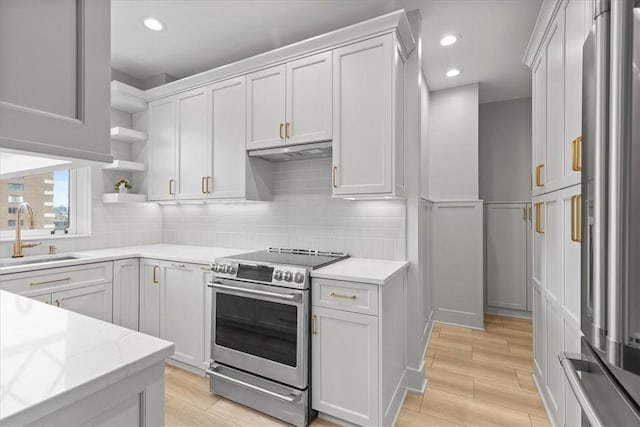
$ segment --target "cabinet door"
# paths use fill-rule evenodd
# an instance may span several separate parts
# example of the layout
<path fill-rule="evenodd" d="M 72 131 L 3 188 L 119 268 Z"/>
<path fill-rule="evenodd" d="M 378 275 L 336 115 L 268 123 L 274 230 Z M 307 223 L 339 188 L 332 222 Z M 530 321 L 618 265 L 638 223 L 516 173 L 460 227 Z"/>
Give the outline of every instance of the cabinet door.
<path fill-rule="evenodd" d="M 201 369 L 208 369 L 211 361 L 212 361 L 211 348 L 212 314 L 213 304 L 213 290 L 208 285 L 209 282 L 213 280 L 213 273 L 209 271 L 205 271 L 201 270 L 200 280 L 201 286 L 201 292 L 204 309 L 204 336 L 202 341 L 203 343 Z"/>
<path fill-rule="evenodd" d="M 487 280 L 487 305 L 497 307 L 520 310 L 527 310 L 527 211 L 526 204 L 487 204 L 486 215 L 486 258 Z"/>
<path fill-rule="evenodd" d="M 206 197 L 205 181 L 210 169 L 210 142 L 208 136 L 207 90 L 202 88 L 180 94 L 176 96 L 177 119 L 178 124 L 177 133 L 177 184 L 176 199 L 200 199 Z"/>
<path fill-rule="evenodd" d="M 532 68 L 533 72 L 532 77 L 532 90 L 533 94 L 532 105 L 532 113 L 533 117 L 532 130 L 532 191 L 534 195 L 540 194 L 544 192 L 545 174 L 546 150 L 546 74 L 547 68 L 545 55 L 541 54 L 537 61 Z"/>
<path fill-rule="evenodd" d="M 532 214 L 533 218 L 532 255 L 532 279 L 534 287 L 537 286 L 542 289 L 545 289 L 546 283 L 546 238 L 545 234 L 546 222 L 546 217 L 545 213 L 546 205 L 544 197 L 537 197 L 533 199 L 533 210 Z"/>
<path fill-rule="evenodd" d="M 245 103 L 246 87 L 246 77 L 242 76 L 219 83 L 209 87 L 210 100 L 211 130 L 213 157 L 213 169 L 208 184 L 209 197 L 218 198 L 241 198 L 245 196 L 246 163 L 245 137 L 246 125 L 246 107 Z"/>
<path fill-rule="evenodd" d="M 287 63 L 286 69 L 286 142 L 293 144 L 332 140 L 331 98 L 332 92 L 332 52 L 328 51 Z"/>
<path fill-rule="evenodd" d="M 392 189 L 393 139 L 393 102 L 392 104 L 393 38 L 391 34 L 360 42 L 334 50 L 333 55 L 333 169 L 333 194 L 338 195 L 361 194 L 378 194 L 391 193 Z"/>
<path fill-rule="evenodd" d="M 204 319 L 202 312 L 203 308 L 202 301 L 201 284 L 197 272 L 199 267 L 180 263 L 169 263 L 161 262 L 162 272 L 160 302 L 160 337 L 175 343 L 175 353 L 171 357 L 176 360 L 196 367 L 200 366 L 201 339 Z"/>
<path fill-rule="evenodd" d="M 575 164 L 580 153 L 574 146 L 579 147 L 577 140 L 581 135 L 582 131 L 582 54 L 585 37 L 585 9 L 589 7 L 589 2 L 584 0 L 572 0 L 566 5 L 565 14 L 565 50 L 564 83 L 565 98 L 564 103 L 563 176 L 565 181 L 563 186 L 575 184 L 580 182 L 580 172 L 576 170 L 579 163 Z"/>
<path fill-rule="evenodd" d="M 284 125 L 286 121 L 285 116 L 286 65 L 281 65 L 252 73 L 247 75 L 247 116 L 246 149 L 254 149 L 278 146 L 284 143 Z"/>
<path fill-rule="evenodd" d="M 1 0 L 0 5 L 0 62 L 2 69 L 0 76 L 0 147 L 85 159 L 110 162 L 109 113 L 110 47 L 110 2 L 65 0 L 45 1 Z"/>
<path fill-rule="evenodd" d="M 563 18 L 564 11 L 560 10 L 557 18 L 550 30 L 545 49 L 547 67 L 546 82 L 546 152 L 544 165 L 545 191 L 550 191 L 560 187 L 563 175 L 564 143 L 564 26 Z"/>
<path fill-rule="evenodd" d="M 176 154 L 176 129 L 175 98 L 172 97 L 155 101 L 149 104 L 149 135 L 150 153 L 149 167 L 150 177 L 149 200 L 167 200 L 174 199 L 176 190 L 175 174 L 176 164 L 175 160 Z"/>
<path fill-rule="evenodd" d="M 378 366 L 378 317 L 318 307 L 312 307 L 312 385 L 312 408 L 332 416 L 363 426 L 378 426 L 378 397 L 379 389 Z"/>
<path fill-rule="evenodd" d="M 137 331 L 139 327 L 139 262 L 137 258 L 136 259 L 118 260 L 114 261 L 113 278 L 113 323 Z"/>
<path fill-rule="evenodd" d="M 139 331 L 156 337 L 160 337 L 160 265 L 160 261 L 145 259 L 140 259 L 140 302 Z"/>
<path fill-rule="evenodd" d="M 30 297 L 30 298 L 38 301 L 43 302 L 47 304 L 51 304 L 52 302 L 51 298 L 51 294 L 43 294 L 45 295 L 41 295 Z"/>
<path fill-rule="evenodd" d="M 101 320 L 108 322 L 112 322 L 112 283 L 102 284 L 84 287 L 58 292 L 52 293 L 51 299 L 56 306 Z"/>

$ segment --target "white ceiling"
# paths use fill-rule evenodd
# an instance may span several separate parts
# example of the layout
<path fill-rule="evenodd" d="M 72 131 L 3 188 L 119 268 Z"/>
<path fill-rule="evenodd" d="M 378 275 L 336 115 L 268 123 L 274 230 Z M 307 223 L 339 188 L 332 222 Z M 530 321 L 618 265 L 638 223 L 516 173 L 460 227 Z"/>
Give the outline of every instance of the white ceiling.
<path fill-rule="evenodd" d="M 112 0 L 112 66 L 142 80 L 163 73 L 181 78 L 399 9 L 420 9 L 422 15 L 423 67 L 430 90 L 437 90 L 476 82 L 480 82 L 480 102 L 490 102 L 530 96 L 530 71 L 520 63 L 538 13 L 542 0 Z M 142 20 L 150 15 L 166 23 L 168 30 L 157 33 L 143 27 Z M 460 41 L 451 47 L 440 47 L 439 40 L 446 32 L 460 35 Z M 443 75 L 451 67 L 461 68 L 462 72 L 458 77 L 448 78 Z"/>

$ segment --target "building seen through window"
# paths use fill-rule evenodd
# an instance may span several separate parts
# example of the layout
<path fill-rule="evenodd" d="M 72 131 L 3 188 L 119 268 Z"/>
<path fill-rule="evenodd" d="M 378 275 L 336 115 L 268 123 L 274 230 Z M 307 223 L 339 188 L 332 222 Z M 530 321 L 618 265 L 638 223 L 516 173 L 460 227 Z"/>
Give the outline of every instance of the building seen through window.
<path fill-rule="evenodd" d="M 50 172 L 0 180 L 0 203 L 8 207 L 0 209 L 0 231 L 15 229 L 16 225 L 18 205 L 23 202 L 30 203 L 34 211 L 34 228 L 47 231 L 62 230 L 69 228 L 70 221 L 69 214 L 70 210 L 69 183 L 70 174 L 68 169 Z M 23 218 L 20 225 L 24 226 L 26 223 Z"/>

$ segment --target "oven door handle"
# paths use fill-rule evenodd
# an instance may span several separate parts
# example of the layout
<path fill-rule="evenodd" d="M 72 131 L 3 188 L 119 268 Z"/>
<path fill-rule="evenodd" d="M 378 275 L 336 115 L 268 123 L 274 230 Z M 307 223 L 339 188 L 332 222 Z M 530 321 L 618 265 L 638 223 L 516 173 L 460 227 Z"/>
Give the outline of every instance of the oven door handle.
<path fill-rule="evenodd" d="M 240 380 L 217 372 L 218 366 L 213 365 L 210 369 L 206 369 L 206 374 L 210 376 L 216 377 L 225 381 L 230 382 L 245 388 L 264 394 L 268 395 L 279 400 L 284 401 L 288 403 L 294 403 L 301 398 L 302 394 L 299 394 L 286 396 Z"/>
<path fill-rule="evenodd" d="M 209 282 L 208 287 L 219 289 L 250 294 L 255 295 L 263 296 L 289 301 L 294 301 L 300 298 L 302 294 L 282 294 L 273 292 L 250 289 L 237 287 L 233 286 L 225 285 L 219 282 Z"/>

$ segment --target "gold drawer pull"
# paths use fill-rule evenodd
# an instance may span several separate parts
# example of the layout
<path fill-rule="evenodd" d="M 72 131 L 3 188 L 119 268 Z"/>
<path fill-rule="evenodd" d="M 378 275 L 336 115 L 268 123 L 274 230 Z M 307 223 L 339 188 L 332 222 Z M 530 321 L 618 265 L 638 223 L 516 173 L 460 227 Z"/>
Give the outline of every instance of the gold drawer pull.
<path fill-rule="evenodd" d="M 541 170 L 544 166 L 544 164 L 538 164 L 535 169 L 536 179 L 536 186 L 538 187 L 542 187 L 545 185 L 542 183 Z"/>
<path fill-rule="evenodd" d="M 158 275 L 159 277 L 159 266 L 154 266 L 153 269 L 153 282 L 154 284 L 158 284 L 159 282 Z"/>
<path fill-rule="evenodd" d="M 71 280 L 71 277 L 66 277 L 64 278 L 51 280 L 39 282 L 32 282 L 31 281 L 30 286 L 38 286 L 47 284 L 51 284 L 61 282 L 67 281 Z"/>
<path fill-rule="evenodd" d="M 540 234 L 544 234 L 544 230 L 542 229 L 541 220 L 541 214 L 543 203 L 544 202 L 540 202 L 535 204 L 535 217 L 536 215 L 535 222 L 535 231 Z"/>
<path fill-rule="evenodd" d="M 356 299 L 356 295 L 348 295 L 340 294 L 333 292 L 329 295 L 331 295 L 331 297 L 347 299 L 355 300 Z"/>
<path fill-rule="evenodd" d="M 284 125 L 285 124 L 281 123 L 279 125 L 279 135 L 280 139 L 284 139 L 283 132 Z"/>
<path fill-rule="evenodd" d="M 337 166 L 334 166 L 332 172 L 332 184 L 334 188 L 337 188 L 336 179 Z"/>
<path fill-rule="evenodd" d="M 290 138 L 290 126 L 291 126 L 289 122 L 287 122 L 285 126 L 285 135 L 287 139 Z"/>
<path fill-rule="evenodd" d="M 581 157 L 582 138 L 583 137 L 579 136 L 571 142 L 572 146 L 572 171 L 581 171 L 582 162 Z"/>
<path fill-rule="evenodd" d="M 312 322 L 312 334 L 315 335 L 317 334 L 317 315 L 313 315 Z"/>

